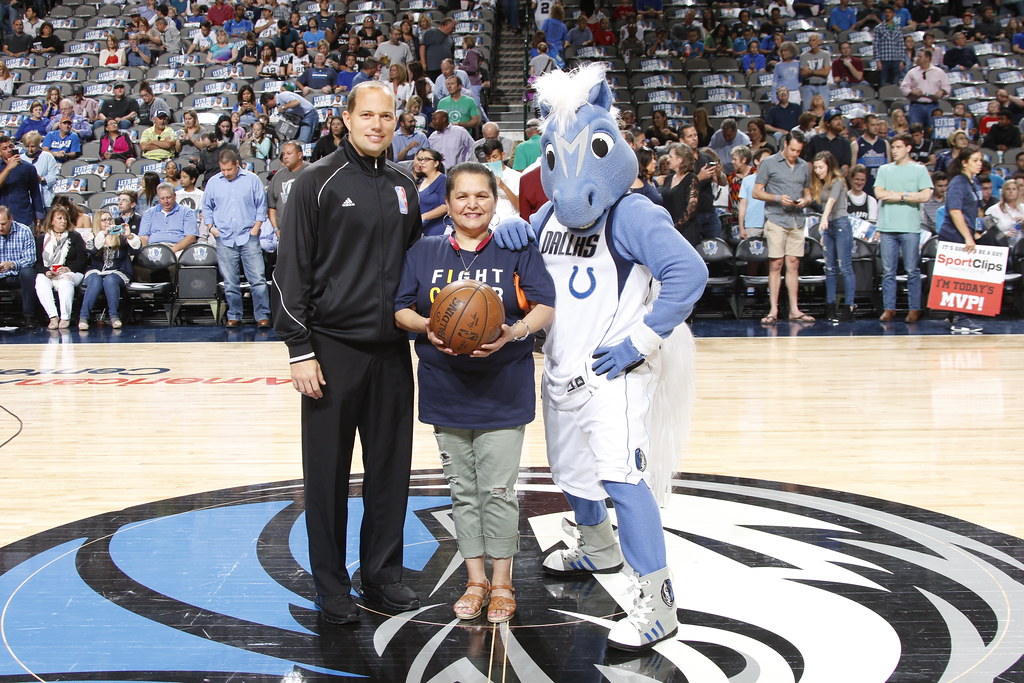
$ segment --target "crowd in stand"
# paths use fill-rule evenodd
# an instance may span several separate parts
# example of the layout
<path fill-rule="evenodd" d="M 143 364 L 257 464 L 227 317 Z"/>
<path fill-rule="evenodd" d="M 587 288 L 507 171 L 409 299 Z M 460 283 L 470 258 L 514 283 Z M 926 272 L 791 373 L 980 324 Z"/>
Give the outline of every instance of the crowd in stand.
<path fill-rule="evenodd" d="M 347 92 L 366 79 L 386 81 L 396 97 L 398 127 L 389 155 L 417 177 L 426 235 L 445 231 L 444 170 L 470 158 L 488 162 L 499 180 L 498 216 L 529 215 L 544 199 L 536 173 L 540 151 L 539 121 L 528 121 L 522 144 L 486 118 L 489 66 L 473 35 L 454 36 L 456 20 L 401 12 L 389 27 L 368 16 L 358 25 L 347 24 L 345 8 L 320 0 L 317 11 L 304 16 L 285 0 L 216 1 L 210 5 L 147 2 L 126 8 L 123 41 L 109 34 L 97 59 L 101 68 L 167 65 L 171 57 L 197 55 L 204 64 L 236 64 L 281 87 L 257 94 L 253 79 L 241 79 L 231 109 L 221 111 L 212 127 L 200 110 L 174 111 L 150 82 L 115 82 L 110 97 L 94 100 L 78 82 L 65 91 L 55 85 L 29 107 L 10 136 L 0 137 L 0 200 L 11 226 L 0 232 L 0 288 L 21 288 L 26 325 L 34 323 L 39 303 L 53 328 L 70 326 L 71 299 L 80 283 L 87 292 L 105 291 L 112 321 L 117 316 L 110 271 L 124 284 L 133 276 L 130 255 L 149 242 L 167 243 L 178 254 L 193 243 L 216 245 L 229 300 L 228 326 L 240 324 L 240 273 L 251 283 L 259 325 L 270 327 L 263 291 L 279 233 L 278 217 L 291 185 L 281 180 L 334 151 L 346 136 L 341 108 Z M 907 140 L 909 162 L 928 166 L 934 193 L 914 205 L 921 231 L 939 235 L 950 214 L 939 209 L 974 145 L 983 146 L 982 167 L 970 178 L 987 221 L 973 238 L 1015 245 L 1024 216 L 1024 151 L 1020 151 L 1024 104 L 1009 84 L 995 90 L 984 115 L 961 100 L 948 113 L 952 74 L 978 73 L 978 46 L 1008 39 L 1008 52 L 1024 54 L 1024 35 L 1011 2 L 995 8 L 934 7 L 931 1 L 824 5 L 823 0 L 668 10 L 660 0 L 621 0 L 612 7 L 586 1 L 577 9 L 544 3 L 535 6 L 529 76 L 569 67 L 588 46 L 612 46 L 620 58 L 716 59 L 735 59 L 735 78 L 771 74 L 762 116 L 721 118 L 708 103 L 693 103 L 685 117 L 658 107 L 640 121 L 636 103 L 621 102 L 622 133 L 635 148 L 641 171 L 633 188 L 668 208 L 679 230 L 694 244 L 706 238 L 754 236 L 770 222 L 773 210 L 757 180 L 765 164 L 784 158 L 788 140 L 800 139 L 800 159 L 814 165 L 829 154 L 845 192 L 822 201 L 816 191 L 798 211 L 851 216 L 851 235 L 882 241 L 887 283 L 895 274 L 897 259 L 884 245 L 886 204 L 877 184 L 882 168 L 895 163 L 894 141 Z M 146 168 L 139 188 L 119 192 L 102 211 L 90 211 L 56 190 L 75 191 L 68 164 L 108 161 Z M 1 16 L 2 50 L 9 58 L 61 55 L 64 47 L 40 2 Z M 265 189 L 262 203 L 253 198 L 238 226 L 219 223 L 207 196 L 212 183 L 250 176 Z M 832 99 L 837 88 L 860 87 L 873 93 L 874 86 L 897 85 L 902 96 L 887 100 L 888 113 Z M 834 278 L 845 267 L 839 258 L 830 262 L 829 316 L 850 317 L 835 301 Z M 773 261 L 772 309 L 765 320 L 775 321 L 783 260 Z M 520 30 L 519 3 L 507 2 L 501 6 L 508 27 Z M 16 85 L 9 69 L 0 63 L 0 96 L 11 96 Z M 871 53 L 854 52 L 855 33 L 870 32 Z M 243 232 L 251 232 L 266 258 L 256 260 Z M 807 319 L 791 291 L 790 318 Z M 60 263 L 80 249 L 86 257 L 54 269 L 53 257 Z M 916 266 L 916 256 L 905 249 L 901 254 L 908 272 Z M 41 278 L 73 285 L 40 289 Z M 98 157 L 86 157 L 89 141 L 99 141 Z M 326 117 L 319 96 L 336 98 Z M 91 310 L 85 307 L 79 325 L 89 327 Z M 62 204 L 71 230 L 59 228 Z M 805 186 L 809 192 L 817 175 L 808 171 Z M 894 316 L 887 294 L 883 319 Z M 846 242 L 831 245 L 831 253 L 846 251 Z M 922 307 L 911 298 L 911 318 Z M 471 1 L 447 9 L 473 9 Z"/>

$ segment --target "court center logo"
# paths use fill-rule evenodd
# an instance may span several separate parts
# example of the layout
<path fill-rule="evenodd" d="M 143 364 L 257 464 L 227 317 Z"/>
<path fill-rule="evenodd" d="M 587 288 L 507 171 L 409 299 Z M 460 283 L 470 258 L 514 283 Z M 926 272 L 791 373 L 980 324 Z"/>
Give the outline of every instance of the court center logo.
<path fill-rule="evenodd" d="M 608 631 L 629 606 L 630 582 L 622 573 L 564 581 L 543 575 L 539 565 L 548 550 L 571 541 L 562 526 L 566 502 L 545 471 L 523 471 L 519 486 L 522 540 L 514 571 L 520 613 L 510 625 L 456 621 L 450 609 L 465 583 L 445 482 L 438 471 L 413 475 L 405 538 L 405 581 L 421 594 L 422 608 L 402 615 L 363 610 L 358 627 L 330 627 L 317 622 L 309 573 L 300 484 L 287 482 L 220 491 L 149 504 L 60 527 L 0 548 L 0 681 L 78 680 L 275 681 L 325 680 L 352 675 L 387 681 L 505 681 L 656 680 L 856 683 L 1023 680 L 1024 664 L 1024 541 L 930 512 L 843 493 L 757 481 L 691 475 L 677 481 L 662 520 L 675 584 L 662 586 L 660 598 L 679 609 L 680 632 L 648 653 L 627 658 L 604 646 Z M 348 558 L 355 562 L 362 503 L 357 485 L 350 503 Z"/>

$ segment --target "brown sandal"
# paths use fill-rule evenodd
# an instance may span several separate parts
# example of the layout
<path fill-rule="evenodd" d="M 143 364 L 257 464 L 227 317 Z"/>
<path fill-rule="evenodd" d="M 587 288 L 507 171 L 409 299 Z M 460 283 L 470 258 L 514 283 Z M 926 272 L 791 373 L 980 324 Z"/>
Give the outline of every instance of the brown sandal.
<path fill-rule="evenodd" d="M 467 582 L 467 588 L 467 592 L 462 595 L 453 607 L 453 611 L 458 618 L 462 620 L 470 620 L 475 619 L 480 616 L 489 599 L 491 587 L 489 583 Z M 485 589 L 483 596 L 468 592 L 469 587 L 477 587 Z M 460 611 L 460 604 L 464 608 Z"/>
<path fill-rule="evenodd" d="M 506 590 L 510 592 L 514 595 L 515 589 L 510 585 L 491 585 L 492 592 L 487 616 L 489 623 L 496 624 L 507 622 L 515 616 L 517 605 L 515 598 L 496 595 L 492 594 L 494 590 Z M 508 612 L 503 616 L 495 616 L 501 612 Z"/>

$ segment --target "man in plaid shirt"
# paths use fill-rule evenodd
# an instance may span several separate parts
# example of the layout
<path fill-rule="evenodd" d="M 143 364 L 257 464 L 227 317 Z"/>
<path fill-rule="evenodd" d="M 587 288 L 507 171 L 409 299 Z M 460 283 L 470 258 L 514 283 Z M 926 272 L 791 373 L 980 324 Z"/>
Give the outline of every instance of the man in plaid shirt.
<path fill-rule="evenodd" d="M 35 308 L 35 274 L 34 265 L 36 258 L 36 247 L 32 231 L 28 226 L 15 222 L 6 206 L 0 205 L 0 290 L 11 290 L 20 288 L 22 298 L 23 326 L 31 326 Z"/>
<path fill-rule="evenodd" d="M 895 20 L 895 12 L 891 6 L 885 6 L 883 13 L 883 22 L 875 27 L 873 35 L 874 57 L 876 67 L 881 73 L 881 86 L 900 83 L 902 62 L 904 54 L 903 33 L 899 25 Z"/>

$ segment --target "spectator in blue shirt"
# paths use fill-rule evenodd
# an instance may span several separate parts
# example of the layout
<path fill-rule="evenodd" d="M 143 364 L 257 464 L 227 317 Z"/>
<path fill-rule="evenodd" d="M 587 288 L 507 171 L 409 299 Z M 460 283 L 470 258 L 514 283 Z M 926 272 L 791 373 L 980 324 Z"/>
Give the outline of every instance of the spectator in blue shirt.
<path fill-rule="evenodd" d="M 235 6 L 234 13 L 234 17 L 223 23 L 223 27 L 231 38 L 239 38 L 248 33 L 253 31 L 253 25 L 251 21 L 245 17 L 245 9 L 244 4 L 240 3 Z"/>
<path fill-rule="evenodd" d="M 833 8 L 829 15 L 829 28 L 837 32 L 851 30 L 856 22 L 857 12 L 855 9 L 849 6 L 849 0 L 840 0 L 839 6 Z"/>
<path fill-rule="evenodd" d="M 742 68 L 745 74 L 749 74 L 766 70 L 766 60 L 764 55 L 760 53 L 760 44 L 755 40 L 750 42 L 747 53 L 742 57 Z"/>
<path fill-rule="evenodd" d="M 354 79 L 357 74 L 357 56 L 352 53 L 346 53 L 344 60 L 344 64 L 338 72 L 335 84 L 335 92 L 347 92 L 352 89 Z"/>
<path fill-rule="evenodd" d="M 399 127 L 394 136 L 392 143 L 392 149 L 395 161 L 408 161 L 414 159 L 420 149 L 429 149 L 429 142 L 424 132 L 416 130 L 416 120 L 414 115 L 406 112 L 401 115 L 399 121 Z"/>
<path fill-rule="evenodd" d="M 218 266 L 225 283 L 225 294 L 228 306 L 226 327 L 234 328 L 240 327 L 242 314 L 242 297 L 240 285 L 240 275 L 243 270 L 250 285 L 257 326 L 261 329 L 269 329 L 271 325 L 268 291 L 265 276 L 263 255 L 259 237 L 262 224 L 267 220 L 267 203 L 265 187 L 259 177 L 241 168 L 238 154 L 232 150 L 224 150 L 219 157 L 220 172 L 209 180 L 204 190 L 202 205 L 202 214 L 211 235 L 216 238 Z"/>
<path fill-rule="evenodd" d="M 143 213 L 139 230 L 139 234 L 143 246 L 153 243 L 167 244 L 177 254 L 198 240 L 198 222 L 194 210 L 177 203 L 175 190 L 172 184 L 165 182 L 157 186 L 157 203 Z"/>
<path fill-rule="evenodd" d="M 743 27 L 742 32 L 733 42 L 733 54 L 737 57 L 742 57 L 748 52 L 748 48 L 751 43 L 759 42 L 753 34 L 753 28 L 748 25 Z"/>
<path fill-rule="evenodd" d="M 309 49 L 315 49 L 320 40 L 324 40 L 326 37 L 325 31 L 320 28 L 316 18 L 310 17 L 307 22 L 308 30 L 302 34 L 302 39 Z"/>
<path fill-rule="evenodd" d="M 9 290 L 20 289 L 22 298 L 23 326 L 32 326 L 35 309 L 35 274 L 36 248 L 32 230 L 26 225 L 16 222 L 7 206 L 0 204 L 0 290 Z"/>
<path fill-rule="evenodd" d="M 568 30 L 564 22 L 564 8 L 559 4 L 555 4 L 551 9 L 551 13 L 550 18 L 546 20 L 541 28 L 545 35 L 545 40 L 549 48 L 550 56 L 558 61 L 564 50 L 568 45 Z"/>
<path fill-rule="evenodd" d="M 681 48 L 683 56 L 687 58 L 702 58 L 704 55 L 704 43 L 698 37 L 698 30 L 692 27 L 687 30 L 687 41 L 684 42 Z"/>
<path fill-rule="evenodd" d="M 51 153 L 57 161 L 63 162 L 77 158 L 81 155 L 81 142 L 79 137 L 71 128 L 71 118 L 63 117 L 59 124 L 58 130 L 47 133 L 42 144 L 43 149 Z"/>
<path fill-rule="evenodd" d="M 314 58 L 314 64 L 305 70 L 297 80 L 303 95 L 322 93 L 332 93 L 339 74 L 336 70 L 326 65 L 326 56 L 318 51 Z"/>
<path fill-rule="evenodd" d="M 151 65 L 152 59 L 151 51 L 148 46 L 139 43 L 138 38 L 133 34 L 129 40 L 129 46 L 125 50 L 128 67 L 134 67 L 147 68 Z"/>

